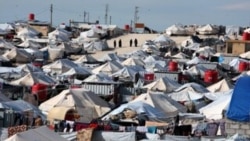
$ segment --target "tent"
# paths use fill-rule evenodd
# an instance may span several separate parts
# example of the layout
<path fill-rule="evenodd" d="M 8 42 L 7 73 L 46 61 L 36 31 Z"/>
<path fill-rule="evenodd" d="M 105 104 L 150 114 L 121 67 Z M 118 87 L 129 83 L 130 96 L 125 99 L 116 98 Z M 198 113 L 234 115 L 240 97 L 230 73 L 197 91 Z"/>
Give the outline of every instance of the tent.
<path fill-rule="evenodd" d="M 3 56 L 11 61 L 14 61 L 20 63 L 28 63 L 32 61 L 33 57 L 33 56 L 24 50 L 22 49 L 14 48 L 4 54 L 3 55 Z"/>
<path fill-rule="evenodd" d="M 23 41 L 27 40 L 25 39 L 34 38 L 39 38 L 37 37 L 39 33 L 39 32 L 33 28 L 29 26 L 22 28 L 18 31 L 17 32 L 17 38 L 19 38 Z"/>
<path fill-rule="evenodd" d="M 48 34 L 48 38 L 51 40 L 62 42 L 66 42 L 71 40 L 69 38 L 71 37 L 71 33 L 63 29 L 57 28 L 57 29 L 49 33 Z"/>
<path fill-rule="evenodd" d="M 39 49 L 42 48 L 42 45 L 37 42 L 36 42 L 32 40 L 26 40 L 17 46 L 21 47 L 30 48 L 35 48 Z"/>
<path fill-rule="evenodd" d="M 105 54 L 101 59 L 100 57 L 99 61 L 107 62 L 105 61 L 116 61 L 120 62 L 124 61 L 124 58 L 123 58 L 119 56 L 115 53 L 109 53 Z"/>
<path fill-rule="evenodd" d="M 188 34 L 186 29 L 182 26 L 180 25 L 175 24 L 171 26 L 166 29 L 166 34 L 170 36 L 173 35 L 187 35 Z"/>
<path fill-rule="evenodd" d="M 160 46 L 171 47 L 175 46 L 176 45 L 175 41 L 166 36 L 166 35 L 163 34 L 157 37 L 153 40 L 154 42 L 155 43 Z"/>
<path fill-rule="evenodd" d="M 250 89 L 249 85 L 250 83 L 250 76 L 247 76 L 239 78 L 237 82 L 236 83 L 232 96 L 226 115 L 227 115 L 227 118 L 236 121 L 245 122 L 249 122 L 250 120 L 249 112 L 250 106 L 249 101 L 250 97 L 249 93 Z"/>
<path fill-rule="evenodd" d="M 183 74 L 187 74 L 191 76 L 198 76 L 203 77 L 205 73 L 206 70 L 209 70 L 202 65 L 195 65 L 190 68 L 186 70 L 183 70 Z"/>
<path fill-rule="evenodd" d="M 232 95 L 233 91 L 232 89 L 228 91 L 227 91 L 222 94 L 218 94 L 221 92 L 216 93 L 216 95 L 218 98 L 209 104 L 204 107 L 200 108 L 199 111 L 201 113 L 207 117 L 205 118 L 217 120 L 218 119 L 222 119 L 223 117 L 222 118 L 223 112 L 223 110 L 226 110 L 231 100 Z"/>
<path fill-rule="evenodd" d="M 133 66 L 131 65 L 135 66 L 139 65 L 140 66 L 144 66 L 145 65 L 143 61 L 142 60 L 138 58 L 138 59 L 131 57 L 132 58 L 128 58 L 121 63 L 122 65 L 127 66 Z"/>
<path fill-rule="evenodd" d="M 55 84 L 55 83 L 54 79 L 53 79 L 45 74 L 46 73 L 40 72 L 31 72 L 25 75 L 25 76 L 13 81 L 12 81 L 8 83 L 12 85 L 23 86 L 32 86 L 37 83 L 39 83 L 47 85 Z"/>
<path fill-rule="evenodd" d="M 164 111 L 162 112 L 167 115 L 166 116 L 165 118 L 170 117 L 174 117 L 180 112 L 184 113 L 186 112 L 186 108 L 185 107 L 161 92 L 148 92 L 144 94 L 142 94 L 137 97 L 132 101 L 129 103 L 138 102 L 143 102 L 148 104 L 159 110 Z"/>
<path fill-rule="evenodd" d="M 89 76 L 93 73 L 91 71 L 86 68 L 82 67 L 76 67 L 72 68 L 65 72 L 60 75 L 68 76 L 77 75 Z"/>
<path fill-rule="evenodd" d="M 70 108 L 76 110 L 80 117 L 79 121 L 84 122 L 90 122 L 90 121 L 99 117 L 103 115 L 110 110 L 110 108 L 107 102 L 100 98 L 99 96 L 92 92 L 88 90 L 83 88 L 78 88 L 80 89 L 70 89 L 62 91 L 61 93 L 54 97 L 42 103 L 39 107 L 44 113 L 49 113 L 52 108 L 57 107 L 65 107 Z M 49 118 L 53 119 L 53 116 Z"/>
<path fill-rule="evenodd" d="M 97 74 L 93 74 L 83 80 L 83 82 L 87 82 L 94 83 L 94 82 L 99 83 L 114 83 L 114 80 L 113 82 L 112 78 L 105 74 L 101 73 Z"/>
<path fill-rule="evenodd" d="M 205 25 L 200 27 L 195 30 L 200 34 L 207 35 L 217 34 L 218 32 L 218 27 L 217 29 L 214 25 L 208 24 Z"/>
<path fill-rule="evenodd" d="M 83 63 L 98 63 L 99 61 L 91 55 L 82 55 L 81 57 L 74 61 L 74 63 L 78 64 Z"/>
<path fill-rule="evenodd" d="M 139 73 L 135 70 L 131 68 L 127 67 L 123 67 L 122 69 L 112 74 L 111 76 L 115 77 L 119 77 L 119 80 L 127 80 L 131 81 L 135 80 L 136 73 L 137 74 Z"/>
<path fill-rule="evenodd" d="M 207 57 L 214 55 L 216 52 L 212 47 L 206 46 L 204 47 L 202 47 L 196 50 L 193 55 L 194 56 L 198 53 L 200 55 Z"/>
<path fill-rule="evenodd" d="M 12 44 L 8 42 L 3 39 L 0 38 L 0 49 L 5 49 L 3 48 L 7 49 L 11 49 L 16 47 Z"/>
<path fill-rule="evenodd" d="M 63 73 L 68 71 L 72 68 L 74 68 L 78 67 L 78 65 L 71 61 L 67 59 L 61 59 L 59 60 L 53 62 L 53 63 L 46 65 L 42 67 L 45 72 L 51 72 L 60 73 L 58 74 Z"/>
<path fill-rule="evenodd" d="M 211 92 L 220 92 L 227 91 L 233 88 L 233 85 L 225 79 L 222 79 L 222 80 L 214 84 L 207 87 L 207 89 Z"/>
<path fill-rule="evenodd" d="M 44 72 L 39 68 L 30 63 L 28 64 L 24 64 L 17 67 L 19 69 L 22 71 L 27 73 L 32 72 Z"/>
<path fill-rule="evenodd" d="M 194 65 L 199 63 L 203 63 L 206 62 L 206 61 L 198 57 L 194 57 L 194 58 L 186 62 L 187 65 Z"/>
<path fill-rule="evenodd" d="M 171 92 L 180 87 L 181 85 L 175 81 L 168 78 L 169 77 L 163 77 L 165 78 L 161 78 L 144 86 L 143 87 L 143 88 L 147 88 L 148 90 L 155 91 L 170 92 Z"/>
<path fill-rule="evenodd" d="M 250 51 L 246 51 L 248 52 L 241 53 L 239 56 L 242 58 L 246 59 L 250 59 Z"/>
<path fill-rule="evenodd" d="M 115 132 L 107 131 L 109 132 L 105 131 L 94 131 L 92 137 L 92 141 L 136 141 L 136 133 L 134 132 Z"/>
<path fill-rule="evenodd" d="M 47 127 L 46 126 L 42 126 L 34 129 L 32 129 L 28 130 L 20 133 L 18 133 L 12 136 L 5 140 L 6 141 L 35 141 L 33 140 L 42 141 L 68 141 L 62 137 L 58 134 L 51 130 Z"/>
<path fill-rule="evenodd" d="M 92 72 L 96 74 L 102 72 L 106 74 L 109 74 L 110 75 L 118 71 L 124 67 L 119 63 L 115 61 L 109 61 L 104 64 L 93 69 Z"/>
<path fill-rule="evenodd" d="M 89 52 L 96 51 L 100 51 L 107 50 L 109 47 L 106 40 L 105 40 L 95 39 L 97 40 L 93 40 L 88 42 L 84 42 L 84 50 L 87 51 L 91 51 Z"/>

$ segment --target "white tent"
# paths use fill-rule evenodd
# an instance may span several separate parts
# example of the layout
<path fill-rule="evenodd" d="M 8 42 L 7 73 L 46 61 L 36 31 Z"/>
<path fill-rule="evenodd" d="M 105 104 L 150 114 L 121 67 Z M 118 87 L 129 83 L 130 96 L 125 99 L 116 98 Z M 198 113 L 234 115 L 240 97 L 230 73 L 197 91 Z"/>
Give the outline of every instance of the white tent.
<path fill-rule="evenodd" d="M 122 69 L 112 74 L 111 76 L 118 77 L 120 78 L 118 79 L 125 80 L 130 80 L 131 81 L 135 80 L 135 76 L 138 72 L 135 70 L 131 68 L 127 67 L 123 67 Z"/>
<path fill-rule="evenodd" d="M 12 136 L 5 140 L 6 141 L 35 141 L 33 140 L 42 141 L 68 141 L 62 137 L 58 134 L 54 132 L 55 131 L 49 129 L 49 128 L 45 126 L 41 126 L 41 127 L 33 129 L 28 130 L 20 133 L 18 133 Z"/>
<path fill-rule="evenodd" d="M 92 72 L 86 68 L 82 67 L 75 67 L 73 68 L 72 68 L 65 72 L 60 75 L 63 75 L 68 76 L 77 75 L 81 75 L 88 76 L 92 74 Z"/>
<path fill-rule="evenodd" d="M 124 61 L 124 58 L 123 58 L 119 56 L 115 53 L 109 53 L 105 54 L 101 59 L 100 57 L 99 61 L 104 61 L 102 62 L 109 61 L 115 61 L 120 62 Z"/>
<path fill-rule="evenodd" d="M 85 122 L 90 122 L 90 121 L 103 115 L 110 110 L 110 108 L 107 102 L 100 98 L 99 96 L 88 90 L 83 88 L 79 88 L 81 89 L 70 89 L 62 91 L 61 93 L 54 97 L 42 103 L 39 107 L 44 113 L 49 112 L 52 108 L 57 107 L 64 107 L 71 108 L 77 111 L 77 112 L 81 117 L 80 116 L 80 121 Z"/>
<path fill-rule="evenodd" d="M 186 70 L 183 70 L 183 74 L 187 74 L 193 76 L 198 76 L 203 77 L 205 73 L 205 71 L 208 69 L 206 68 L 202 65 L 195 65 L 190 68 Z"/>
<path fill-rule="evenodd" d="M 121 63 L 122 65 L 127 66 L 135 66 L 139 65 L 140 66 L 144 66 L 145 64 L 142 60 L 138 58 L 139 59 L 134 58 L 130 57 L 132 58 L 128 58 Z"/>
<path fill-rule="evenodd" d="M 194 57 L 194 58 L 186 62 L 187 65 L 194 65 L 200 63 L 206 62 L 206 61 L 198 57 Z"/>
<path fill-rule="evenodd" d="M 82 55 L 81 57 L 74 61 L 74 63 L 78 64 L 83 63 L 98 63 L 98 60 L 91 55 Z"/>
<path fill-rule="evenodd" d="M 37 42 L 36 42 L 32 40 L 25 40 L 25 41 L 18 45 L 18 46 L 28 48 L 35 48 L 39 49 L 42 48 L 42 45 Z"/>
<path fill-rule="evenodd" d="M 48 38 L 51 40 L 62 42 L 70 41 L 69 37 L 70 38 L 71 37 L 71 33 L 63 29 L 57 28 L 57 29 L 49 33 L 48 34 Z"/>
<path fill-rule="evenodd" d="M 55 84 L 55 81 L 50 77 L 45 74 L 46 73 L 40 72 L 32 72 L 31 74 L 31 72 L 27 74 L 23 77 L 18 79 L 19 80 L 14 80 L 8 83 L 12 85 L 23 86 L 32 86 L 37 83 L 39 83 L 47 85 Z"/>
<path fill-rule="evenodd" d="M 194 43 L 190 44 L 188 46 L 184 46 L 185 49 L 187 49 L 195 51 L 199 49 L 200 47 L 200 43 Z"/>
<path fill-rule="evenodd" d="M 96 40 L 93 40 L 89 42 L 84 42 L 84 43 L 83 47 L 84 45 L 84 50 L 87 51 L 93 52 L 94 51 L 100 51 L 107 50 L 109 47 L 106 40 L 94 39 Z"/>
<path fill-rule="evenodd" d="M 28 64 L 24 64 L 17 67 L 19 69 L 24 72 L 28 72 L 26 73 L 31 72 L 44 72 L 39 68 L 30 63 Z"/>
<path fill-rule="evenodd" d="M 162 78 L 161 78 L 144 86 L 143 87 L 143 88 L 147 88 L 148 90 L 155 91 L 170 92 L 171 92 L 180 87 L 181 85 L 175 81 L 170 79 L 166 77 Z"/>
<path fill-rule="evenodd" d="M 241 53 L 239 56 L 242 58 L 246 59 L 250 59 L 250 51 L 246 51 L 248 52 Z"/>
<path fill-rule="evenodd" d="M 22 63 L 28 63 L 32 61 L 33 57 L 32 55 L 25 51 L 26 50 L 16 48 L 12 48 L 12 49 L 4 54 L 3 55 L 4 57 L 10 60 L 17 61 L 15 62 Z"/>
<path fill-rule="evenodd" d="M 123 66 L 117 62 L 115 61 L 108 61 L 108 62 L 104 64 L 93 69 L 92 72 L 96 74 L 102 72 L 110 75 L 118 71 L 123 68 Z"/>
<path fill-rule="evenodd" d="M 221 95 L 215 100 L 211 103 L 206 106 L 201 108 L 200 110 L 199 108 L 199 112 L 203 114 L 209 119 L 213 119 L 217 120 L 218 119 L 222 119 L 222 111 L 227 109 L 227 107 L 229 104 L 231 100 L 231 97 L 233 92 L 234 91 L 230 90 L 225 93 Z M 220 94 L 215 94 L 218 95 Z"/>
<path fill-rule="evenodd" d="M 27 40 L 25 39 L 34 38 L 39 38 L 36 36 L 40 33 L 38 31 L 33 28 L 28 26 L 28 27 L 23 28 L 18 31 L 17 34 L 17 38 L 19 38 L 23 41 Z"/>
<path fill-rule="evenodd" d="M 207 47 L 202 47 L 196 50 L 193 55 L 194 57 L 198 52 L 200 56 L 201 55 L 207 57 L 214 55 L 216 52 L 212 47 L 206 46 Z"/>
<path fill-rule="evenodd" d="M 93 74 L 90 76 L 84 79 L 83 82 L 90 82 L 95 83 L 93 82 L 100 83 L 114 83 L 114 80 L 113 82 L 112 78 L 105 74 L 101 73 L 97 74 Z"/>
<path fill-rule="evenodd" d="M 171 26 L 166 29 L 166 34 L 170 36 L 171 35 L 186 35 L 187 33 L 187 31 L 183 26 L 175 24 Z"/>
<path fill-rule="evenodd" d="M 78 67 L 78 65 L 71 61 L 67 59 L 61 59 L 59 60 L 58 60 L 50 64 L 46 65 L 42 67 L 45 72 L 51 72 L 60 73 L 58 74 L 63 73 L 68 71 L 72 68 L 74 68 Z"/>
<path fill-rule="evenodd" d="M 208 24 L 205 25 L 200 27 L 195 30 L 200 34 L 206 35 L 217 34 L 218 32 L 218 30 L 214 25 Z"/>
<path fill-rule="evenodd" d="M 171 39 L 165 35 L 161 34 L 163 35 L 161 35 L 157 37 L 153 40 L 157 45 L 162 46 L 172 47 L 176 45 L 175 41 Z"/>
<path fill-rule="evenodd" d="M 185 59 L 189 58 L 189 56 L 181 52 L 180 52 L 172 56 L 170 57 L 172 58 L 181 59 Z"/>
<path fill-rule="evenodd" d="M 211 92 L 222 92 L 227 91 L 233 88 L 232 84 L 229 84 L 231 83 L 226 80 L 227 79 L 222 79 L 222 80 L 214 84 L 207 87 L 207 89 Z"/>
<path fill-rule="evenodd" d="M 162 112 L 168 116 L 165 117 L 174 117 L 180 112 L 186 112 L 186 108 L 182 105 L 177 102 L 169 97 L 165 94 L 161 92 L 147 92 L 147 93 L 139 95 L 139 96 L 129 103 L 138 102 L 143 102 L 148 104 L 161 111 L 164 111 Z"/>

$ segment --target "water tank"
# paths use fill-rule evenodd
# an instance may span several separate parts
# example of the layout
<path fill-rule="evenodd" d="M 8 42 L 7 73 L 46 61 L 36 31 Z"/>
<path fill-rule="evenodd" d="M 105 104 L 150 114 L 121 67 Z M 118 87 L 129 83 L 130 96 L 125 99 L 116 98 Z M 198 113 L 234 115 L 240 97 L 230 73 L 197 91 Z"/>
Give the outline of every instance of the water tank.
<path fill-rule="evenodd" d="M 145 73 L 144 76 L 144 80 L 147 81 L 154 81 L 155 75 L 154 77 L 154 73 Z"/>
<path fill-rule="evenodd" d="M 206 83 L 213 83 L 217 81 L 218 79 L 218 72 L 215 70 L 207 70 L 206 72 L 205 70 L 204 81 Z"/>
<path fill-rule="evenodd" d="M 130 27 L 127 23 L 124 27 L 125 30 L 128 31 L 130 30 Z"/>
<path fill-rule="evenodd" d="M 35 19 L 35 14 L 31 13 L 30 13 L 28 18 L 30 22 L 31 21 L 34 21 Z"/>
<path fill-rule="evenodd" d="M 43 101 L 47 100 L 47 85 L 39 83 L 35 84 L 32 86 L 32 94 L 36 95 L 38 99 L 38 101 Z"/>
<path fill-rule="evenodd" d="M 248 32 L 243 32 L 242 39 L 242 40 L 246 41 L 250 40 L 250 33 Z"/>
<path fill-rule="evenodd" d="M 241 72 L 246 71 L 248 68 L 248 63 L 243 61 L 241 61 L 239 62 L 238 71 Z"/>
<path fill-rule="evenodd" d="M 170 61 L 168 65 L 168 70 L 171 71 L 178 71 L 178 63 L 174 61 Z"/>

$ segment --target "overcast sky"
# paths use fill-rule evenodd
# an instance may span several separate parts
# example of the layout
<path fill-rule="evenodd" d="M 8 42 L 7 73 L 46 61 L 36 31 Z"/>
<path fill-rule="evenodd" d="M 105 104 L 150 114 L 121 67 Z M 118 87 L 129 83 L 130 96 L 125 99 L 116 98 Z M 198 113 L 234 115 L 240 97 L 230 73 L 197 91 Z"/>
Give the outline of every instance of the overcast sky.
<path fill-rule="evenodd" d="M 163 30 L 169 26 L 176 23 L 187 24 L 205 24 L 209 23 L 212 24 L 229 25 L 250 26 L 250 0 L 153 0 L 82 0 L 0 0 L 0 23 L 10 22 L 16 20 L 27 20 L 29 13 L 34 13 L 37 20 L 44 21 L 50 21 L 50 5 L 53 4 L 53 25 L 57 25 L 61 23 L 65 23 L 68 24 L 70 19 L 77 21 L 83 21 L 84 17 L 84 11 L 89 12 L 89 19 L 92 23 L 98 20 L 103 24 L 105 23 L 105 6 L 108 5 L 108 17 L 111 17 L 111 24 L 115 24 L 123 28 L 125 24 L 130 24 L 132 19 L 134 20 L 135 7 L 138 6 L 138 15 L 139 19 L 138 22 L 143 23 L 147 26 L 156 30 Z"/>

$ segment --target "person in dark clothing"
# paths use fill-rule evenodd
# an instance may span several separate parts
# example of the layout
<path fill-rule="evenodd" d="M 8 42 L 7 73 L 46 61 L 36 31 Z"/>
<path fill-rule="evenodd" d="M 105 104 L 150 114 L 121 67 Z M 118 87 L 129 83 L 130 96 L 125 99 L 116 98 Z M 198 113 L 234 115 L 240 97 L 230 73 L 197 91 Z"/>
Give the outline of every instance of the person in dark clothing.
<path fill-rule="evenodd" d="M 131 38 L 130 40 L 129 44 L 130 42 L 130 47 L 132 47 L 132 44 L 133 42 Z"/>
<path fill-rule="evenodd" d="M 135 47 L 137 47 L 138 41 L 135 37 L 134 41 Z"/>
<path fill-rule="evenodd" d="M 114 40 L 113 43 L 114 48 L 116 48 L 116 40 Z"/>
<path fill-rule="evenodd" d="M 119 40 L 119 44 L 118 42 L 120 48 L 121 46 L 122 48 L 122 42 L 120 38 Z"/>

